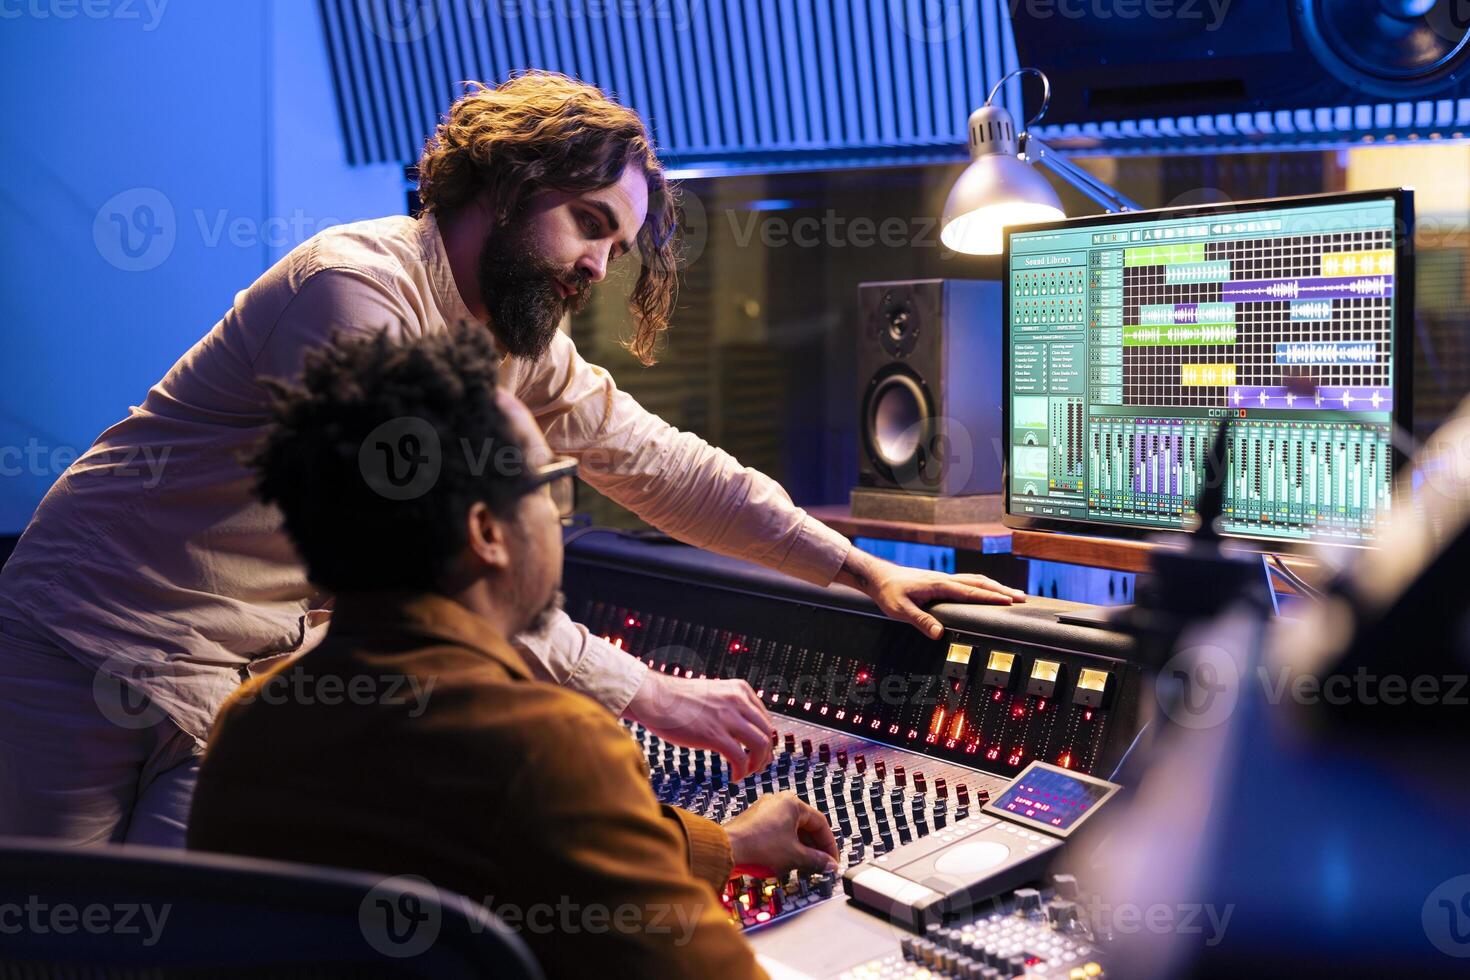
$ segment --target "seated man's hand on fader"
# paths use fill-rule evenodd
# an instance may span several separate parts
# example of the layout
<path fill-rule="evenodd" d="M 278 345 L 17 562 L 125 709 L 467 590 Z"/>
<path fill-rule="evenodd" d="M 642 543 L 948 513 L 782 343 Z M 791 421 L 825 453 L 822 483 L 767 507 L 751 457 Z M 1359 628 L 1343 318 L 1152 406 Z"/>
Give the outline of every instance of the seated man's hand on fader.
<path fill-rule="evenodd" d="M 748 683 L 743 680 L 678 678 L 650 671 L 624 713 L 657 735 L 678 745 L 715 751 L 728 762 L 734 781 L 764 769 L 771 763 L 774 723 Z"/>
<path fill-rule="evenodd" d="M 805 872 L 827 872 L 837 869 L 838 846 L 830 826 L 821 812 L 803 802 L 792 792 L 761 796 L 754 805 L 726 824 L 736 873 L 757 876 L 783 875 L 793 869 Z"/>
<path fill-rule="evenodd" d="M 851 586 L 867 594 L 888 617 L 911 624 L 933 640 L 943 635 L 943 628 L 939 620 L 922 609 L 921 605 L 933 602 L 970 603 L 1007 605 L 1025 601 L 1025 592 L 1001 584 L 983 575 L 964 573 L 952 575 L 935 571 L 902 567 L 867 554 L 853 547 L 836 580 L 840 583 Z"/>

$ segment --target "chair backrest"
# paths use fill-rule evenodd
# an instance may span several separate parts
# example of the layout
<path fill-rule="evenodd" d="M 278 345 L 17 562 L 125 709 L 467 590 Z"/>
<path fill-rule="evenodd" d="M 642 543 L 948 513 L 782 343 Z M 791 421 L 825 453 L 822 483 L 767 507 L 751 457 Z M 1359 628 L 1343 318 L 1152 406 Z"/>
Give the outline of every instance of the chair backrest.
<path fill-rule="evenodd" d="M 522 940 L 484 907 L 413 877 L 394 877 L 255 859 L 133 846 L 75 848 L 35 839 L 0 838 L 0 978 L 166 978 L 234 976 L 498 978 L 540 980 L 542 974 Z"/>

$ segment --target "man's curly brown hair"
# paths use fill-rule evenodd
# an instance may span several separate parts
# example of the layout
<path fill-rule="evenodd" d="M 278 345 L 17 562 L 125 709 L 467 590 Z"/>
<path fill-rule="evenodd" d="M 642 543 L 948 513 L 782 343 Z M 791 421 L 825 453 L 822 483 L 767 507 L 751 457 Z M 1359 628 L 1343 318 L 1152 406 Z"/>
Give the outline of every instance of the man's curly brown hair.
<path fill-rule="evenodd" d="M 639 165 L 648 179 L 648 216 L 636 238 L 642 266 L 628 303 L 636 328 L 624 345 L 645 365 L 653 363 L 659 338 L 667 328 L 676 296 L 675 189 L 668 183 L 645 126 L 634 111 L 613 101 L 596 87 L 556 73 L 531 70 L 494 87 L 472 82 L 468 93 L 453 104 L 426 145 L 418 164 L 419 196 L 425 210 L 436 214 L 450 211 L 485 193 L 499 225 L 508 224 L 533 192 L 543 188 L 578 194 L 615 184 L 629 164 Z"/>

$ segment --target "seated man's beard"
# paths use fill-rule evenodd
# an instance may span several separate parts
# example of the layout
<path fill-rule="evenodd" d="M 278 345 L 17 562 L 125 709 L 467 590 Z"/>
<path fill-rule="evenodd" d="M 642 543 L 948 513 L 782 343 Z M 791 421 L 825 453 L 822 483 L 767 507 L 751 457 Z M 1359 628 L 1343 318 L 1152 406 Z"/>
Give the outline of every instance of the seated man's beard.
<path fill-rule="evenodd" d="M 500 228 L 488 237 L 481 251 L 478 270 L 478 284 L 489 315 L 490 327 L 501 344 L 511 355 L 533 361 L 546 354 L 564 314 L 580 312 L 589 301 L 591 284 L 587 273 L 560 269 L 538 256 L 528 244 L 518 223 Z M 564 299 L 557 290 L 556 279 L 576 288 L 574 295 Z"/>

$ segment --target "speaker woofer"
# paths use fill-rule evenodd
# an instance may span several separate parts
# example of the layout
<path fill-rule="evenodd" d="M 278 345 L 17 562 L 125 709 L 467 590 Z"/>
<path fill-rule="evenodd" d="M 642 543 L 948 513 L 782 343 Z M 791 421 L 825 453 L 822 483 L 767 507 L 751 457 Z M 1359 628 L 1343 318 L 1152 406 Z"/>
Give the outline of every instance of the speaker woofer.
<path fill-rule="evenodd" d="M 890 365 L 871 377 L 863 401 L 861 434 L 869 465 L 886 481 L 899 489 L 924 493 L 935 492 L 940 471 L 930 472 L 938 462 L 931 457 L 938 422 L 931 392 L 923 380 L 906 366 Z"/>
<path fill-rule="evenodd" d="M 923 442 L 923 436 L 929 413 L 924 392 L 913 378 L 905 374 L 893 374 L 880 383 L 873 396 L 869 418 L 869 427 L 873 448 L 879 459 L 893 469 L 910 465 Z"/>
<path fill-rule="evenodd" d="M 1387 98 L 1406 98 L 1432 94 L 1455 80 L 1470 56 L 1470 4 L 1462 0 L 1299 0 L 1295 7 L 1304 38 L 1324 67 L 1344 83 L 1356 89 Z"/>

